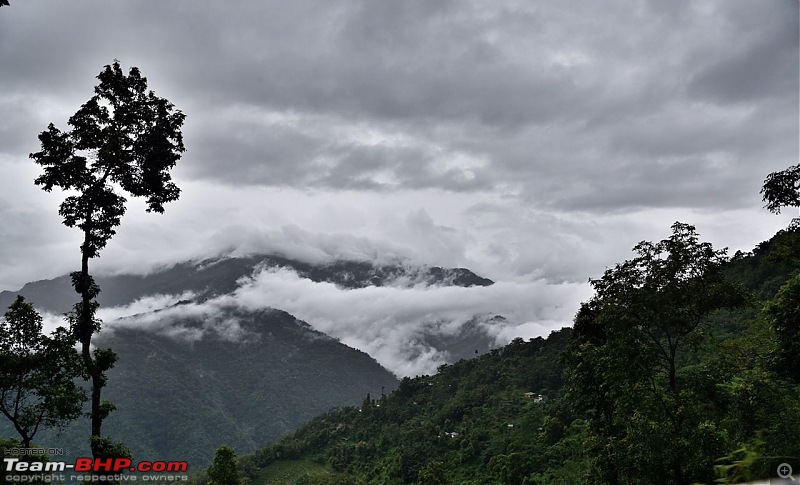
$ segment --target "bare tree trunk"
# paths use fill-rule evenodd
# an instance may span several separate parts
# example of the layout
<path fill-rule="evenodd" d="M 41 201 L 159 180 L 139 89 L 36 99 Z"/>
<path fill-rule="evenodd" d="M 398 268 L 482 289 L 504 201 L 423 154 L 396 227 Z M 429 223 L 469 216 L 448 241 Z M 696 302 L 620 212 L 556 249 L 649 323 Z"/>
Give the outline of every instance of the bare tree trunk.
<path fill-rule="evenodd" d="M 89 272 L 89 246 L 90 232 L 92 227 L 91 219 L 87 219 L 84 229 L 85 235 L 84 243 L 81 248 L 82 256 L 81 273 L 80 278 L 81 282 L 80 291 L 82 299 L 82 307 L 78 321 L 78 333 L 84 365 L 91 379 L 91 437 L 100 437 L 103 418 L 101 411 L 101 390 L 104 384 L 103 373 L 96 363 L 91 352 L 91 341 L 94 331 L 94 318 L 92 306 L 93 291 Z M 92 445 L 92 457 L 97 457 L 96 451 Z"/>

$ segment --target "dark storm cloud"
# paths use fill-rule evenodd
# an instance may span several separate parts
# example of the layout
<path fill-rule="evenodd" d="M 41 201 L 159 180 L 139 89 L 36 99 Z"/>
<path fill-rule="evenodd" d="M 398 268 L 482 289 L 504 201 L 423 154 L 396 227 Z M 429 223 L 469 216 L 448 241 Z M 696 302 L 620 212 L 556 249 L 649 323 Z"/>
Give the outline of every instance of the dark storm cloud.
<path fill-rule="evenodd" d="M 495 190 L 543 207 L 588 210 L 635 210 L 642 207 L 696 206 L 715 207 L 741 202 L 741 195 L 753 188 L 747 182 L 797 160 L 798 52 L 798 13 L 795 1 L 617 2 L 572 2 L 563 5 L 520 2 L 415 2 L 246 2 L 233 6 L 219 2 L 100 3 L 90 2 L 32 2 L 33 7 L 4 10 L 0 33 L 0 54 L 7 68 L 0 72 L 5 94 L 34 91 L 81 102 L 90 95 L 91 76 L 115 57 L 141 67 L 155 89 L 189 113 L 186 134 L 190 149 L 183 173 L 189 177 L 238 184 L 383 191 L 437 188 L 453 191 Z M 0 126 L 0 140 L 18 140 L 38 118 L 23 109 Z M 713 199 L 697 186 L 729 187 Z M 245 107 L 249 115 L 237 120 L 231 106 Z M 377 137 L 357 134 L 366 127 L 378 131 Z M 27 145 L 11 142 L 3 147 L 12 152 Z M 720 163 L 733 175 L 718 177 Z"/>
<path fill-rule="evenodd" d="M 372 3 L 342 11 L 323 29 L 327 42 L 311 60 L 305 51 L 290 60 L 278 55 L 268 76 L 236 94 L 268 110 L 296 109 L 304 112 L 345 114 L 338 122 L 372 123 L 440 148 L 446 155 L 463 152 L 485 160 L 489 169 L 475 178 L 458 177 L 458 170 L 432 175 L 441 159 L 418 149 L 318 142 L 312 158 L 305 144 L 295 155 L 283 149 L 281 155 L 292 167 L 291 178 L 281 178 L 282 161 L 271 183 L 314 183 L 337 188 L 391 189 L 436 186 L 451 190 L 467 187 L 507 189 L 543 206 L 584 209 L 686 206 L 722 206 L 743 201 L 744 180 L 761 179 L 767 171 L 754 146 L 780 141 L 783 163 L 796 152 L 796 78 L 773 74 L 796 71 L 797 43 L 787 42 L 798 30 L 792 8 L 777 7 L 765 34 L 764 16 L 726 15 L 716 21 L 717 14 L 744 8 L 742 4 L 704 4 L 705 12 L 687 7 L 671 14 L 688 25 L 679 28 L 645 9 L 639 13 L 620 5 L 608 12 L 589 6 L 581 11 L 515 12 L 512 7 L 481 10 L 442 4 L 429 12 L 426 4 L 411 2 L 389 5 Z M 741 113 L 741 96 L 730 99 L 733 73 L 751 70 L 771 80 L 762 96 L 745 77 L 751 113 Z M 603 15 L 615 15 L 616 29 L 599 29 Z M 713 110 L 697 101 L 701 93 L 714 93 Z M 790 122 L 765 128 L 765 116 Z M 374 174 L 383 171 L 393 183 L 381 182 Z M 319 35 L 311 34 L 310 45 L 322 45 Z M 259 163 L 274 164 L 274 158 L 264 157 Z M 318 159 L 327 158 L 329 166 L 319 167 Z M 769 48 L 774 42 L 783 42 L 776 51 Z M 247 178 L 256 183 L 266 183 L 260 178 Z M 719 176 L 723 167 L 731 175 Z"/>
<path fill-rule="evenodd" d="M 743 29 L 739 36 L 729 38 L 735 48 L 723 55 L 719 60 L 701 68 L 693 77 L 688 86 L 691 96 L 708 99 L 720 104 L 737 103 L 757 103 L 772 97 L 782 98 L 798 92 L 798 34 L 797 29 L 800 4 L 792 0 L 774 1 L 781 8 L 769 9 L 757 4 L 751 4 L 730 12 L 730 22 L 738 26 L 760 25 L 761 29 Z"/>
<path fill-rule="evenodd" d="M 28 187 L 34 176 L 27 155 L 37 149 L 36 134 L 52 121 L 63 128 L 68 117 L 90 96 L 100 68 L 118 58 L 125 66 L 138 65 L 158 95 L 167 97 L 188 115 L 184 132 L 188 149 L 175 174 L 185 191 L 179 217 L 171 219 L 169 257 L 184 250 L 179 242 L 185 233 L 202 234 L 217 226 L 226 246 L 240 243 L 241 235 L 225 226 L 231 219 L 256 231 L 292 224 L 326 235 L 350 231 L 375 241 L 386 228 L 401 228 L 390 235 L 421 254 L 431 253 L 461 264 L 491 261 L 482 267 L 519 275 L 543 275 L 550 280 L 587 281 L 586 264 L 606 264 L 615 238 L 597 236 L 605 230 L 628 234 L 637 225 L 617 219 L 650 220 L 643 213 L 677 210 L 717 211 L 758 210 L 760 184 L 766 174 L 798 162 L 798 9 L 796 0 L 726 0 L 678 1 L 643 0 L 547 2 L 503 1 L 248 1 L 172 0 L 168 2 L 105 2 L 98 0 L 24 0 L 0 11 L 0 156 L 5 182 Z M 163 240 L 163 229 L 152 229 L 125 250 L 156 255 L 145 243 Z M 207 192 L 220 199 L 221 210 L 199 205 Z M 0 207 L 0 218 L 18 223 L 17 208 Z M 326 211 L 332 207 L 363 212 L 332 219 Z M 47 229 L 38 227 L 18 237 L 40 241 Z M 268 215 L 257 223 L 249 205 Z M 677 218 L 659 213 L 667 226 Z M 54 220 L 57 200 L 48 207 Z M 43 195 L 24 192 L 31 201 Z"/>

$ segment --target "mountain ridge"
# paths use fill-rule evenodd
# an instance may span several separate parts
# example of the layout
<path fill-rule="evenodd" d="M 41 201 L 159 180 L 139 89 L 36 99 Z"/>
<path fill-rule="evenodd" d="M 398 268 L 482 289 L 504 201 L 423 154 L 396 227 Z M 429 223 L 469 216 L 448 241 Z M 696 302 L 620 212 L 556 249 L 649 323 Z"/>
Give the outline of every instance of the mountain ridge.
<path fill-rule="evenodd" d="M 398 379 L 366 353 L 347 346 L 283 311 L 272 309 L 249 312 L 231 309 L 210 322 L 199 316 L 173 316 L 173 325 L 204 330 L 189 340 L 144 329 L 118 327 L 98 335 L 94 345 L 100 348 L 111 347 L 120 359 L 111 371 L 103 396 L 118 407 L 105 421 L 104 433 L 126 443 L 137 460 L 187 460 L 192 467 L 208 465 L 217 447 L 225 443 L 243 450 L 254 450 L 290 431 L 319 414 L 338 407 L 358 403 L 368 392 L 374 395 L 394 390 Z M 36 442 L 48 447 L 67 449 L 72 457 L 88 456 L 88 422 L 81 420 L 71 424 L 60 438 L 51 432 L 37 436 Z M 214 324 L 234 320 L 243 331 L 232 338 L 214 330 Z"/>
<path fill-rule="evenodd" d="M 338 261 L 317 265 L 271 255 L 252 255 L 199 261 L 187 261 L 144 275 L 97 276 L 101 309 L 116 308 L 93 342 L 98 348 L 111 347 L 120 358 L 112 370 L 103 396 L 119 408 L 108 417 L 103 432 L 128 444 L 137 460 L 188 460 L 192 466 L 208 466 L 216 448 L 226 443 L 243 452 L 252 452 L 321 413 L 360 402 L 367 395 L 377 396 L 395 389 L 399 379 L 367 353 L 348 346 L 288 312 L 267 306 L 247 307 L 229 297 L 258 274 L 271 270 L 287 270 L 314 282 L 330 283 L 345 291 L 377 286 L 408 288 L 420 286 L 488 286 L 495 283 L 464 268 L 418 267 L 396 264 L 375 265 L 358 261 Z M 67 312 L 78 299 L 66 276 L 28 283 L 18 291 L 0 291 L 0 306 L 21 294 L 41 311 L 55 314 Z M 427 345 L 452 348 L 451 360 L 489 351 L 495 340 L 485 333 L 482 320 L 476 317 L 455 334 L 424 337 Z M 85 456 L 89 449 L 85 440 L 88 423 L 82 420 L 71 425 L 64 436 L 43 432 L 35 441 L 50 447 L 67 448 L 73 456 Z M 155 308 L 133 302 L 171 294 Z"/>
<path fill-rule="evenodd" d="M 320 265 L 304 262 L 275 255 L 261 254 L 239 257 L 224 257 L 194 261 L 184 261 L 143 275 L 121 274 L 95 276 L 101 291 L 97 299 L 102 307 L 121 306 L 142 297 L 158 294 L 180 294 L 188 290 L 194 290 L 199 298 L 207 298 L 234 291 L 240 278 L 249 276 L 258 268 L 287 268 L 294 271 L 301 277 L 317 282 L 328 282 L 347 289 L 362 288 L 368 286 L 382 286 L 393 283 L 403 286 L 418 284 L 460 286 L 491 286 L 494 281 L 479 276 L 466 268 L 445 268 L 437 266 L 407 266 L 400 264 L 379 264 L 350 260 L 339 260 Z M 20 293 L 40 310 L 58 314 L 68 312 L 77 299 L 68 274 L 59 277 L 26 283 L 17 291 L 8 290 L 0 291 L 0 308 L 7 308 Z M 214 283 L 214 292 L 208 290 L 210 283 Z"/>

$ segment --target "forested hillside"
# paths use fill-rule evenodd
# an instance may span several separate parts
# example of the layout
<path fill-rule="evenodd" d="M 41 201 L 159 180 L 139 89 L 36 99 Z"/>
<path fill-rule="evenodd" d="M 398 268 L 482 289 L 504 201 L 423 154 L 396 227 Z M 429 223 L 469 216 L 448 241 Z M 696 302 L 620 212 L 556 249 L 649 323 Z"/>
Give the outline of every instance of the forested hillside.
<path fill-rule="evenodd" d="M 357 403 L 363 393 L 396 388 L 397 379 L 366 354 L 346 346 L 282 311 L 272 310 L 249 313 L 228 311 L 211 322 L 219 326 L 233 319 L 239 324 L 237 338 L 207 330 L 201 333 L 208 321 L 187 316 L 177 322 L 186 334 L 197 331 L 198 338 L 183 340 L 144 330 L 119 329 L 97 340 L 99 345 L 108 345 L 117 350 L 121 360 L 109 373 L 108 397 L 118 406 L 106 421 L 110 435 L 122 437 L 137 460 L 187 460 L 192 468 L 208 466 L 217 446 L 226 443 L 239 449 L 252 451 L 296 428 L 316 415 L 343 404 Z M 59 447 L 68 450 L 68 459 L 88 455 L 87 422 L 80 420 L 68 426 L 60 436 L 53 430 L 42 430 L 35 442 L 42 447 Z M 4 421 L 0 427 L 9 438 L 14 432 Z"/>
<path fill-rule="evenodd" d="M 119 359 L 109 371 L 104 391 L 116 408 L 104 422 L 110 436 L 124 437 L 125 445 L 137 460 L 171 459 L 187 461 L 193 469 L 209 466 L 215 449 L 225 443 L 243 452 L 251 452 L 293 430 L 315 416 L 337 406 L 357 404 L 366 393 L 378 394 L 396 389 L 398 378 L 368 354 L 346 345 L 288 313 L 266 305 L 272 295 L 266 292 L 257 295 L 263 308 L 245 308 L 230 302 L 235 291 L 261 271 L 286 269 L 309 281 L 332 283 L 343 289 L 389 286 L 408 288 L 416 286 L 489 286 L 494 283 L 465 269 L 344 261 L 315 264 L 264 254 L 183 262 L 142 275 L 121 274 L 98 277 L 100 304 L 118 307 L 92 342 L 99 348 L 113 348 Z M 68 276 L 28 283 L 17 292 L 0 292 L 0 304 L 12 302 L 20 295 L 39 310 L 57 314 L 67 313 L 77 297 Z M 496 347 L 495 340 L 474 318 L 456 332 L 422 334 L 419 340 L 454 360 Z M 73 418 L 62 431 L 41 425 L 32 443 L 42 446 L 67 449 L 66 459 L 89 455 L 88 426 L 78 402 Z M 9 419 L 2 419 L 0 429 L 6 438 L 18 435 Z M 149 300 L 166 302 L 152 307 L 136 303 Z M 498 316 L 484 319 L 489 324 L 503 319 Z"/>
<path fill-rule="evenodd" d="M 731 258 L 701 242 L 691 226 L 676 224 L 670 237 L 656 243 L 641 242 L 635 249 L 637 256 L 610 269 L 593 283 L 597 294 L 578 311 L 574 328 L 552 333 L 547 339 L 519 340 L 477 358 L 442 367 L 436 375 L 404 379 L 392 395 L 366 396 L 361 406 L 324 414 L 281 441 L 238 459 L 238 478 L 244 483 L 438 484 L 653 483 L 737 482 L 774 476 L 778 462 L 800 463 L 800 391 L 797 359 L 800 354 L 800 264 L 800 229 L 785 229 L 747 254 L 738 253 Z"/>

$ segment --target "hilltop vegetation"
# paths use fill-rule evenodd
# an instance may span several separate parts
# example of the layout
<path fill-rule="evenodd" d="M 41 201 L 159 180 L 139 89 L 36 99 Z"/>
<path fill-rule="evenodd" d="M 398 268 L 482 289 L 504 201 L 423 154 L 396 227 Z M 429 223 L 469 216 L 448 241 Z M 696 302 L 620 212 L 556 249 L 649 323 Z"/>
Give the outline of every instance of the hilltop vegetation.
<path fill-rule="evenodd" d="M 546 339 L 518 340 L 477 358 L 441 367 L 436 375 L 404 379 L 392 395 L 367 396 L 361 405 L 321 415 L 297 431 L 237 462 L 242 483 L 436 484 L 649 483 L 733 482 L 774 476 L 778 462 L 800 463 L 800 389 L 796 361 L 800 354 L 800 264 L 800 229 L 791 226 L 747 254 L 738 253 L 729 261 L 697 239 L 691 226 L 674 227 L 673 237 L 637 248 L 639 257 L 619 265 L 593 284 L 599 293 L 579 311 L 575 328 L 554 332 Z M 620 313 L 640 305 L 647 317 Z M 661 349 L 675 348 L 673 356 L 659 354 Z M 701 268 L 696 263 L 702 254 L 706 259 Z"/>
<path fill-rule="evenodd" d="M 271 473 L 267 465 L 275 464 L 286 469 L 286 460 L 302 459 L 324 465 L 328 472 L 359 477 L 375 483 L 410 483 L 416 481 L 420 473 L 435 473 L 439 467 L 456 483 L 478 476 L 476 472 L 487 466 L 493 470 L 526 467 L 520 460 L 559 460 L 560 457 L 537 456 L 542 450 L 541 437 L 549 432 L 552 404 L 562 383 L 559 355 L 566 345 L 570 330 L 564 329 L 554 333 L 547 339 L 538 338 L 527 342 L 518 339 L 505 347 L 476 358 L 441 367 L 436 375 L 403 379 L 396 391 L 389 396 L 366 397 L 362 405 L 324 414 L 283 440 L 240 460 L 241 471 L 255 483 L 263 483 L 258 479 Z"/>
<path fill-rule="evenodd" d="M 145 330 L 119 329 L 101 336 L 98 343 L 113 346 L 120 355 L 120 363 L 111 371 L 107 393 L 119 406 L 107 421 L 107 430 L 125 438 L 135 460 L 187 460 L 192 469 L 208 466 L 216 448 L 226 443 L 243 453 L 255 450 L 335 406 L 358 403 L 366 392 L 379 393 L 383 387 L 388 391 L 396 387 L 397 379 L 368 355 L 344 345 L 282 311 L 270 310 L 248 313 L 229 311 L 215 318 L 220 322 L 235 318 L 244 334 L 237 341 L 207 330 L 198 340 L 183 340 Z M 41 446 L 65 448 L 72 459 L 88 453 L 85 435 L 87 423 L 78 420 L 60 435 L 45 429 L 35 441 Z M 185 332 L 203 328 L 209 319 L 184 317 L 177 322 Z"/>
<path fill-rule="evenodd" d="M 347 289 L 394 285 L 407 288 L 415 285 L 458 286 L 487 286 L 494 283 L 465 269 L 342 261 L 313 264 L 274 255 L 263 254 L 181 263 L 143 275 L 99 275 L 96 281 L 104 290 L 97 296 L 100 305 L 124 307 L 142 299 L 163 298 L 169 302 L 165 308 L 137 314 L 104 323 L 107 330 L 93 337 L 96 346 L 112 347 L 119 356 L 103 392 L 117 407 L 103 425 L 114 436 L 126 436 L 125 442 L 135 460 L 187 459 L 193 469 L 209 466 L 215 449 L 225 443 L 241 453 L 249 453 L 291 431 L 316 416 L 335 407 L 358 404 L 367 392 L 375 395 L 395 389 L 399 380 L 366 353 L 351 348 L 278 309 L 247 310 L 231 304 L 206 305 L 209 301 L 234 293 L 247 279 L 263 270 L 288 269 L 311 281 L 331 283 Z M 76 299 L 68 275 L 27 284 L 17 292 L 0 291 L 0 304 L 12 303 L 19 293 L 43 311 L 63 315 Z M 494 340 L 476 320 L 465 323 L 459 334 L 423 334 L 424 344 L 453 356 L 474 354 L 494 346 Z M 88 455 L 85 416 L 70 424 L 62 434 L 42 427 L 33 442 L 42 446 L 68 449 L 67 459 Z M 0 428 L 9 438 L 16 433 L 6 419 L 0 421 Z"/>

